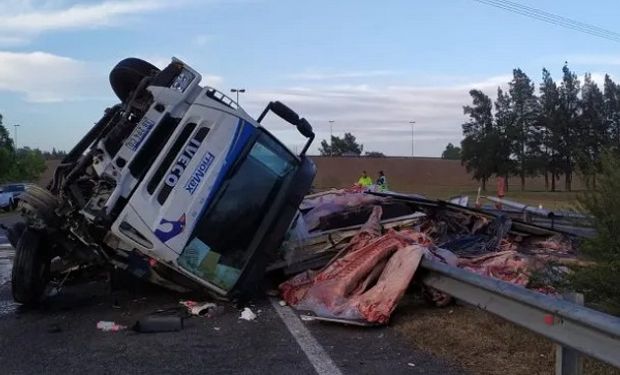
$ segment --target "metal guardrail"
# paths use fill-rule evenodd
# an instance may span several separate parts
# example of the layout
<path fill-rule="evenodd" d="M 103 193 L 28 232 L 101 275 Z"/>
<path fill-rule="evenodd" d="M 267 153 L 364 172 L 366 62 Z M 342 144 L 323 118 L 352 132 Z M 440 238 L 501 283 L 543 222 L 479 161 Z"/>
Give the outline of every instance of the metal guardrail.
<path fill-rule="evenodd" d="M 620 319 L 564 300 L 558 299 L 499 280 L 485 277 L 437 262 L 424 259 L 421 265 L 427 272 L 422 281 L 426 285 L 448 294 L 455 298 L 476 306 L 548 338 L 565 347 L 570 348 L 620 368 Z M 569 372 L 559 370 L 563 374 Z"/>

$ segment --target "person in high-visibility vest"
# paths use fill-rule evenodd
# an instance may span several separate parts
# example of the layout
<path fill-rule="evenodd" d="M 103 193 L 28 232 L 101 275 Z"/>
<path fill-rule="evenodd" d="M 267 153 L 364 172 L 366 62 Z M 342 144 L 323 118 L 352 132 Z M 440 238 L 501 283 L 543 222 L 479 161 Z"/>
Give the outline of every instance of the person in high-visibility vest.
<path fill-rule="evenodd" d="M 364 188 L 366 188 L 372 185 L 372 179 L 368 176 L 366 171 L 363 171 L 362 174 L 357 183 L 360 186 Z"/>
<path fill-rule="evenodd" d="M 379 171 L 379 176 L 375 184 L 376 184 L 377 187 L 379 191 L 384 191 L 388 190 L 388 186 L 386 177 L 383 171 Z"/>

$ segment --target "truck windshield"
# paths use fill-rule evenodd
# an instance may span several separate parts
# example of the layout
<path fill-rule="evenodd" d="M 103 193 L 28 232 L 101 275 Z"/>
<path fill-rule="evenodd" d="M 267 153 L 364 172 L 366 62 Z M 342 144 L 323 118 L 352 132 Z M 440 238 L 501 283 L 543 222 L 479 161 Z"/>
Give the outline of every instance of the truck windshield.
<path fill-rule="evenodd" d="M 266 134 L 261 133 L 247 156 L 228 179 L 224 181 L 216 199 L 206 211 L 205 215 L 200 219 L 178 261 L 180 266 L 225 290 L 229 290 L 234 286 L 251 254 L 248 250 L 249 245 L 285 180 L 291 176 L 298 162 L 288 151 Z"/>

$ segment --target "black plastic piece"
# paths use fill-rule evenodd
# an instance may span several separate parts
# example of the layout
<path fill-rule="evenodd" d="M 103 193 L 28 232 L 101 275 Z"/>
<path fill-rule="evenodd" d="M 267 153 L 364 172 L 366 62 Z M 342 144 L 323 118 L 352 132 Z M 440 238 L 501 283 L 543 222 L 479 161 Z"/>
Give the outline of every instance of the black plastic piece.
<path fill-rule="evenodd" d="M 183 330 L 183 320 L 181 316 L 167 315 L 147 315 L 136 322 L 133 328 L 136 332 L 145 333 L 173 332 Z"/>
<path fill-rule="evenodd" d="M 274 101 L 271 106 L 271 110 L 277 115 L 286 121 L 294 125 L 298 124 L 300 119 L 298 114 L 280 101 Z"/>
<path fill-rule="evenodd" d="M 308 140 L 299 156 L 304 156 L 314 139 L 315 135 L 309 122 L 304 118 L 300 118 L 298 114 L 288 107 L 279 101 L 270 102 L 258 118 L 257 121 L 259 124 L 270 110 L 283 119 L 293 125 L 296 126 L 299 132 L 308 139 Z"/>
<path fill-rule="evenodd" d="M 162 149 L 168 141 L 180 120 L 179 118 L 175 118 L 165 115 L 164 117 L 152 132 L 129 165 L 129 169 L 132 175 L 138 179 L 142 178 Z"/>

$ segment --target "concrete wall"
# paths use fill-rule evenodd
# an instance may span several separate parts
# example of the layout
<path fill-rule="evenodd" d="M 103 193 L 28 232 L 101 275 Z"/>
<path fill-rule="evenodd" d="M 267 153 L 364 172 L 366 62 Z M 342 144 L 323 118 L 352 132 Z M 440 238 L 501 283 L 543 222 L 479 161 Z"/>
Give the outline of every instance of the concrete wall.
<path fill-rule="evenodd" d="M 460 191 L 475 191 L 479 185 L 465 169 L 458 160 L 447 160 L 436 158 L 387 157 L 383 158 L 353 157 L 331 157 L 311 156 L 317 167 L 317 176 L 315 180 L 315 187 L 320 189 L 334 187 L 348 187 L 356 182 L 364 169 L 375 180 L 379 170 L 383 170 L 386 175 L 390 189 L 397 191 L 410 192 L 418 192 L 441 195 L 445 193 L 456 193 Z M 545 190 L 545 182 L 543 177 L 526 179 L 526 190 Z M 520 189 L 520 180 L 516 177 L 510 177 L 508 186 L 510 190 Z M 574 176 L 573 189 L 582 189 L 583 185 L 577 176 Z M 487 184 L 487 190 L 495 191 L 496 181 L 493 177 Z M 564 185 L 563 179 L 556 182 L 556 189 L 560 190 Z"/>
<path fill-rule="evenodd" d="M 379 170 L 383 170 L 386 175 L 390 189 L 405 192 L 419 192 L 431 195 L 442 196 L 460 192 L 475 191 L 479 185 L 464 168 L 459 161 L 434 158 L 387 157 L 383 158 L 355 157 L 331 157 L 311 156 L 317 167 L 317 175 L 315 179 L 314 186 L 319 189 L 347 187 L 352 186 L 359 178 L 363 170 L 367 171 L 371 178 L 376 179 Z M 39 184 L 44 186 L 51 180 L 53 171 L 60 161 L 51 160 L 46 162 L 48 168 L 39 179 Z M 526 190 L 544 190 L 544 177 L 526 179 Z M 509 181 L 509 189 L 519 189 L 519 178 L 511 177 Z M 573 189 L 581 189 L 583 185 L 576 176 Z M 493 192 L 495 188 L 495 178 L 488 182 L 488 189 Z M 563 180 L 557 182 L 558 191 L 563 185 Z"/>

